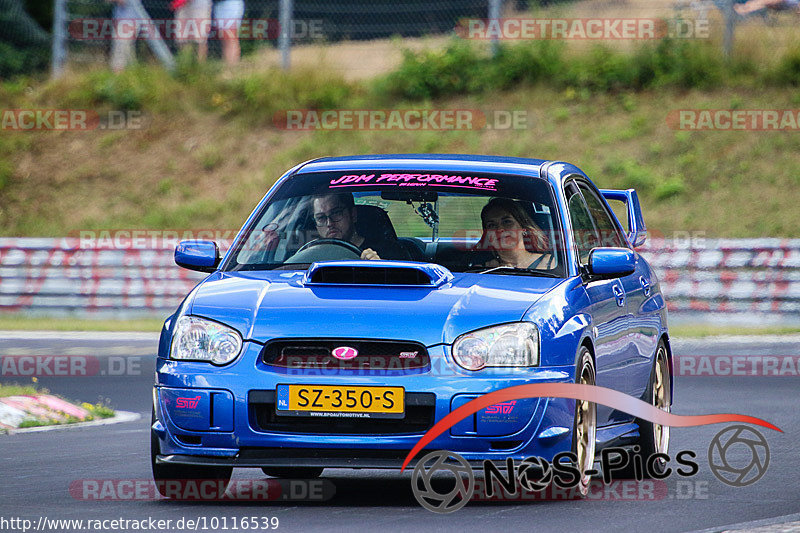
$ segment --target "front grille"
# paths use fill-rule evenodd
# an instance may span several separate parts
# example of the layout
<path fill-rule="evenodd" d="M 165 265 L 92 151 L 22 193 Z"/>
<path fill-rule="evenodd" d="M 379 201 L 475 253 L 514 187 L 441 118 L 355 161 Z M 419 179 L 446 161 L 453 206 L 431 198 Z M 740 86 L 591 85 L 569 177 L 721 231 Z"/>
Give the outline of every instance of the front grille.
<path fill-rule="evenodd" d="M 302 369 L 381 370 L 411 370 L 430 369 L 430 359 L 426 347 L 418 343 L 403 341 L 337 339 L 278 339 L 267 342 L 262 351 L 262 361 L 267 365 L 284 368 Z M 345 348 L 351 348 L 358 352 L 356 356 L 349 359 L 336 358 L 333 354 L 346 352 Z"/>
<path fill-rule="evenodd" d="M 405 393 L 405 414 L 403 419 L 360 418 L 326 418 L 299 416 L 277 416 L 276 411 L 276 392 L 272 391 L 251 391 L 248 398 L 251 424 L 261 431 L 295 433 L 383 435 L 394 434 L 422 434 L 432 426 L 435 419 L 435 393 Z"/>

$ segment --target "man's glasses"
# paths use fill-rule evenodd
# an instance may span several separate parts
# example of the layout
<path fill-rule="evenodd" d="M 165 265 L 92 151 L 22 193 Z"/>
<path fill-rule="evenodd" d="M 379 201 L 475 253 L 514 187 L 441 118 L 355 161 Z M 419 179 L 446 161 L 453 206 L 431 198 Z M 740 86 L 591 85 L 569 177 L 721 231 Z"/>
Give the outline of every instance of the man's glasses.
<path fill-rule="evenodd" d="M 320 213 L 313 216 L 314 221 L 317 227 L 321 227 L 326 226 L 330 220 L 331 224 L 342 220 L 345 214 L 346 208 L 336 208 L 338 209 L 331 210 L 328 214 Z"/>

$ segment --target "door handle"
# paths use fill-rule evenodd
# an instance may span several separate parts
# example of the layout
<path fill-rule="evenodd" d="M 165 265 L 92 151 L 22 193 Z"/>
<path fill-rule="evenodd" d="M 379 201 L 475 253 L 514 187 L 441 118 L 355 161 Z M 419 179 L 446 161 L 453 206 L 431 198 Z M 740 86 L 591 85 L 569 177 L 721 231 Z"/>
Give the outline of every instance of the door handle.
<path fill-rule="evenodd" d="M 651 287 L 649 281 L 643 276 L 639 278 L 645 297 L 649 297 L 651 293 Z"/>
<path fill-rule="evenodd" d="M 621 286 L 617 285 L 613 285 L 613 292 L 616 298 L 617 305 L 622 308 L 625 304 L 625 294 Z"/>

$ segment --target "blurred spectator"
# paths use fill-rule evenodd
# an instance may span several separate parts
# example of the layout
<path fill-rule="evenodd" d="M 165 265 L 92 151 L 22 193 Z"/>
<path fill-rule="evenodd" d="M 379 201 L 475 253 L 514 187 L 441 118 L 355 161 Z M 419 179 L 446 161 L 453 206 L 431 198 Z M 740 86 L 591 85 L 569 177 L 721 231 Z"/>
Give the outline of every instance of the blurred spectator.
<path fill-rule="evenodd" d="M 238 32 L 241 24 L 245 8 L 244 0 L 219 0 L 214 3 L 213 10 L 214 21 L 222 44 L 222 54 L 224 59 L 228 65 L 234 65 L 238 63 L 240 58 L 240 49 Z"/>
<path fill-rule="evenodd" d="M 193 40 L 197 45 L 197 53 L 198 61 L 205 61 L 208 54 L 208 37 L 211 25 L 212 4 L 210 0 L 173 0 L 171 5 L 180 28 L 177 40 L 178 45 L 184 46 Z"/>
<path fill-rule="evenodd" d="M 763 9 L 768 9 L 777 11 L 780 10 L 796 9 L 800 10 L 800 0 L 750 0 L 744 3 L 738 3 L 734 5 L 735 11 L 740 15 L 747 15 L 755 13 Z"/>
<path fill-rule="evenodd" d="M 133 8 L 128 4 L 126 0 L 107 0 L 114 5 L 112 17 L 114 21 L 114 33 L 111 45 L 111 53 L 110 64 L 112 71 L 119 73 L 126 68 L 129 64 L 135 61 L 135 51 L 134 46 L 141 29 L 141 22 L 138 18 Z"/>

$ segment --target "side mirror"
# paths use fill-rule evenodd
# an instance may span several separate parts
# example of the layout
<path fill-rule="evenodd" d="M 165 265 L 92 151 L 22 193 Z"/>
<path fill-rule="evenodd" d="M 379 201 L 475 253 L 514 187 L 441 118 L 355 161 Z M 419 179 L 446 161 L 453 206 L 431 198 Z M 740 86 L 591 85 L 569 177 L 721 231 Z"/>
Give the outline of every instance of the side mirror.
<path fill-rule="evenodd" d="M 174 259 L 177 265 L 192 270 L 209 273 L 214 271 L 220 262 L 220 258 L 217 243 L 212 241 L 196 240 L 186 240 L 179 243 L 175 248 Z"/>
<path fill-rule="evenodd" d="M 588 262 L 588 269 L 590 274 L 604 279 L 609 279 L 622 277 L 631 274 L 635 271 L 636 261 L 635 255 L 632 250 L 625 248 L 595 248 L 590 252 Z"/>

